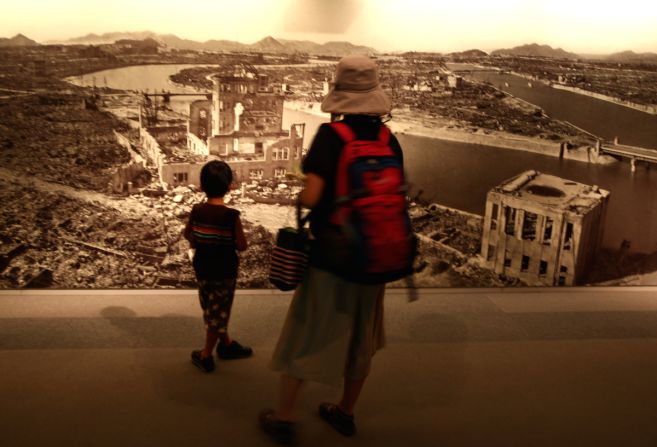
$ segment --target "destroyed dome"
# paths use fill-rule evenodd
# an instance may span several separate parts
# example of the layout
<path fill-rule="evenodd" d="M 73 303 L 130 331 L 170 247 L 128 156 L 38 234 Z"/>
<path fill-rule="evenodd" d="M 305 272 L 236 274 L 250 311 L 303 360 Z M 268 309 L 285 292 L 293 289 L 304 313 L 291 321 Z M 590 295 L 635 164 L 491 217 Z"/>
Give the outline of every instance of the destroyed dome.
<path fill-rule="evenodd" d="M 240 62 L 236 63 L 233 63 L 222 65 L 213 76 L 214 77 L 226 79 L 224 78 L 257 79 L 259 76 L 258 71 L 253 65 L 245 62 Z"/>
<path fill-rule="evenodd" d="M 556 187 L 538 184 L 535 184 L 527 186 L 526 190 L 530 193 L 535 195 L 547 197 L 562 197 L 566 194 L 564 192 Z"/>

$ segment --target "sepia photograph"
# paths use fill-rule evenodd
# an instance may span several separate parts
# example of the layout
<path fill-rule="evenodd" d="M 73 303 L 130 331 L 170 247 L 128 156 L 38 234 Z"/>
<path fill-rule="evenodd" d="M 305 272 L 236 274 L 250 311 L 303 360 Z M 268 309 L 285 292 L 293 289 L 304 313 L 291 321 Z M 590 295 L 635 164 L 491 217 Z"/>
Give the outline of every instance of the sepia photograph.
<path fill-rule="evenodd" d="M 240 288 L 268 288 L 269 255 L 278 229 L 295 225 L 294 203 L 303 183 L 302 162 L 320 125 L 332 118 L 320 108 L 332 85 L 336 63 L 344 56 L 367 55 L 376 61 L 382 86 L 393 103 L 386 122 L 403 147 L 409 212 L 418 247 L 413 276 L 417 287 L 509 287 L 507 286 L 657 285 L 657 132 L 657 56 L 648 18 L 627 7 L 611 17 L 612 5 L 604 2 L 591 9 L 562 2 L 480 4 L 467 14 L 456 6 L 389 2 L 385 8 L 365 1 L 305 2 L 198 2 L 195 8 L 184 9 L 175 2 L 107 5 L 108 14 L 99 14 L 93 5 L 39 2 L 27 19 L 11 21 L 25 4 L 10 5 L 0 45 L 0 141 L 1 173 L 0 288 L 161 288 L 194 286 L 194 274 L 183 229 L 194 204 L 204 199 L 199 178 L 201 167 L 210 160 L 224 160 L 235 174 L 226 202 L 240 211 L 250 246 L 241 256 Z"/>
<path fill-rule="evenodd" d="M 139 1 L 13 0 L 0 5 L 0 413 L 0 434 L 6 447 L 224 446 L 531 447 L 654 447 L 657 443 L 657 113 L 657 3 L 640 0 L 510 0 L 454 2 L 412 0 L 145 0 Z"/>

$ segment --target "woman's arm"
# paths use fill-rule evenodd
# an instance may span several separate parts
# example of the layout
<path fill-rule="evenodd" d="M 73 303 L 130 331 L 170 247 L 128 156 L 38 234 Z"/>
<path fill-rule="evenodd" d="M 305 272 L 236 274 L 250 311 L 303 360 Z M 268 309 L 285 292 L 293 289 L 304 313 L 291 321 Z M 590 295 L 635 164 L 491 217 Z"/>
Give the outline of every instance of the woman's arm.
<path fill-rule="evenodd" d="M 315 173 L 308 173 L 305 178 L 304 183 L 304 187 L 299 196 L 301 205 L 312 209 L 321 199 L 325 184 L 324 179 Z"/>

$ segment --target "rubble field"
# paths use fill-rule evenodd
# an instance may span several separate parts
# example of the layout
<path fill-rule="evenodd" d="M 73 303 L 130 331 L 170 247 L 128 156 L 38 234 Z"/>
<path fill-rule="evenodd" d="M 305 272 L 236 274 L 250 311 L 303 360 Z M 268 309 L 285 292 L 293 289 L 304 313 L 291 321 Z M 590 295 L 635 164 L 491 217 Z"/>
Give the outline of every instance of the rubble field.
<path fill-rule="evenodd" d="M 0 97 L 0 221 L 0 289 L 27 288 L 156 288 L 195 287 L 194 277 L 188 252 L 189 246 L 181 235 L 192 205 L 205 198 L 193 185 L 166 190 L 152 183 L 127 195 L 110 194 L 108 187 L 117 168 L 131 160 L 127 149 L 116 142 L 115 130 L 130 137 L 131 133 L 124 121 L 112 114 L 97 110 L 96 91 L 75 87 L 51 77 L 35 77 L 24 71 L 12 74 L 0 73 L 0 86 L 5 88 Z M 419 254 L 416 265 L 415 283 L 419 287 L 488 287 L 522 285 L 516 280 L 501 277 L 483 267 L 479 254 L 481 218 L 437 205 L 414 204 L 411 209 L 413 225 L 419 236 Z M 241 210 L 249 247 L 241 256 L 239 288 L 268 288 L 269 257 L 277 228 L 294 223 L 293 200 L 300 187 L 298 179 L 291 178 L 281 181 L 250 182 L 230 193 L 229 205 Z M 611 251 L 600 257 L 608 270 L 599 269 L 595 281 L 621 280 L 629 274 L 654 270 L 654 260 Z M 296 69 L 276 72 L 291 85 L 293 96 L 321 86 L 323 73 Z M 466 92 L 453 98 L 470 102 L 456 110 L 458 120 L 484 116 L 498 106 L 477 105 Z M 541 119 L 534 111 L 525 109 L 524 116 Z M 11 87 L 35 89 L 31 91 L 8 91 Z M 492 93 L 491 101 L 509 101 Z M 22 81 L 14 86 L 10 80 L 15 78 Z M 420 111 L 422 104 L 415 104 L 413 110 Z"/>
<path fill-rule="evenodd" d="M 650 106 L 657 105 L 657 65 L 636 63 L 617 63 L 598 61 L 575 61 L 546 58 L 504 57 L 503 58 L 485 59 L 477 62 L 483 65 L 488 65 L 508 71 L 524 74 L 548 83 L 561 84 L 639 104 Z"/>
<path fill-rule="evenodd" d="M 173 190 L 159 197 L 137 196 L 109 199 L 103 204 L 91 196 L 87 199 L 73 197 L 60 191 L 50 192 L 42 186 L 19 185 L 0 179 L 0 199 L 5 205 L 0 212 L 0 288 L 128 288 L 195 287 L 193 270 L 188 255 L 189 244 L 181 235 L 191 208 L 201 194 L 188 188 Z M 268 258 L 273 242 L 272 233 L 262 226 L 243 221 L 250 247 L 241 256 L 243 267 L 237 284 L 241 287 L 258 288 L 267 287 Z"/>
<path fill-rule="evenodd" d="M 166 192 L 153 187 L 127 197 L 115 197 L 42 181 L 19 180 L 3 170 L 0 174 L 0 199 L 5 205 L 0 212 L 0 288 L 150 288 L 195 287 L 194 276 L 188 253 L 189 244 L 181 235 L 193 203 L 204 200 L 204 195 L 194 186 L 176 188 Z M 481 218 L 433 205 L 427 207 L 415 204 L 411 210 L 415 230 L 421 235 L 416 280 L 417 287 L 488 287 L 513 283 L 488 272 L 471 259 L 477 257 Z M 229 205 L 241 210 L 249 247 L 241 256 L 241 267 L 237 285 L 242 288 L 269 288 L 268 278 L 269 258 L 277 229 L 294 224 L 294 207 L 290 204 L 300 187 L 297 180 L 290 183 L 268 181 L 251 183 L 230 193 L 227 199 Z"/>
<path fill-rule="evenodd" d="M 116 142 L 113 131 L 125 131 L 126 127 L 111 114 L 86 108 L 86 95 L 76 92 L 52 92 L 13 97 L 0 101 L 0 165 L 14 173 L 60 183 L 71 186 L 99 191 L 106 189 L 112 172 L 116 166 L 129 161 L 129 153 Z"/>

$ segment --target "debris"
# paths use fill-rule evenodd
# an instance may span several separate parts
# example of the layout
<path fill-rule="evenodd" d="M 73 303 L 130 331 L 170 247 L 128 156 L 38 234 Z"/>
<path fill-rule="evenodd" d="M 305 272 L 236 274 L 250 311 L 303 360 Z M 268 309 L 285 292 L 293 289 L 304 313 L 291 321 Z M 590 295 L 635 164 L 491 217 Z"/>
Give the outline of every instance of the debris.
<path fill-rule="evenodd" d="M 38 274 L 34 277 L 28 281 L 26 283 L 22 288 L 48 288 L 52 286 L 53 282 L 53 271 L 45 269 Z"/>
<path fill-rule="evenodd" d="M 115 250 L 89 243 L 62 236 L 61 239 L 65 240 L 69 242 L 81 245 L 100 251 L 117 256 L 123 257 L 127 257 L 126 254 Z"/>

